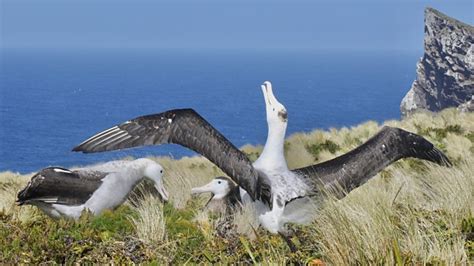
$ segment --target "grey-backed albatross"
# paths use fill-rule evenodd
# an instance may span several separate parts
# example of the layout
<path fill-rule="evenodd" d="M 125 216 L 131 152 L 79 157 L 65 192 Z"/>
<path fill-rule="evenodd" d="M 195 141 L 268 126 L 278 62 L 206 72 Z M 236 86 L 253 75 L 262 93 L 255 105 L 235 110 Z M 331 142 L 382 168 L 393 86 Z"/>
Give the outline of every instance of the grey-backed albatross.
<path fill-rule="evenodd" d="M 131 191 L 143 178 L 147 178 L 154 182 L 155 187 L 161 196 L 163 200 L 168 201 L 168 193 L 164 187 L 162 178 L 163 174 L 163 170 L 162 166 L 150 159 L 143 158 L 130 161 L 113 161 L 90 167 L 71 170 L 58 167 L 50 167 L 43 169 L 33 176 L 25 188 L 18 193 L 17 204 L 22 205 L 27 204 L 36 206 L 52 218 L 66 217 L 75 219 L 79 218 L 84 210 L 89 210 L 93 215 L 97 215 L 107 209 L 114 209 L 124 202 Z"/>

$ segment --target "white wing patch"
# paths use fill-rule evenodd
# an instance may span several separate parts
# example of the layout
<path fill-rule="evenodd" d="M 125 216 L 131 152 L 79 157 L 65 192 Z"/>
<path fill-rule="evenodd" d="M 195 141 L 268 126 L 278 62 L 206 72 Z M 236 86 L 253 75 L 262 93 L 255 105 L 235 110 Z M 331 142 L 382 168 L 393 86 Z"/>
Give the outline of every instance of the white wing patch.
<path fill-rule="evenodd" d="M 104 135 L 110 133 L 112 131 L 114 131 L 118 129 L 121 130 L 117 127 L 119 126 L 115 126 L 113 127 L 108 129 L 93 136 L 84 141 L 80 144 L 79 145 L 79 146 L 84 144 L 85 143 L 86 143 L 91 140 L 102 135 Z"/>
<path fill-rule="evenodd" d="M 103 145 L 101 144 L 108 143 L 109 140 L 113 141 L 120 138 L 125 137 L 129 134 L 125 131 L 119 130 L 116 131 L 115 131 L 111 134 L 102 140 L 94 144 L 96 145 L 93 146 Z"/>
<path fill-rule="evenodd" d="M 40 201 L 46 203 L 51 203 L 49 204 L 57 203 L 59 198 L 57 197 L 41 197 L 39 198 L 35 198 L 28 200 L 31 201 Z"/>
<path fill-rule="evenodd" d="M 72 173 L 71 171 L 59 168 L 53 168 L 52 170 L 55 172 L 63 173 L 67 173 L 71 174 Z"/>

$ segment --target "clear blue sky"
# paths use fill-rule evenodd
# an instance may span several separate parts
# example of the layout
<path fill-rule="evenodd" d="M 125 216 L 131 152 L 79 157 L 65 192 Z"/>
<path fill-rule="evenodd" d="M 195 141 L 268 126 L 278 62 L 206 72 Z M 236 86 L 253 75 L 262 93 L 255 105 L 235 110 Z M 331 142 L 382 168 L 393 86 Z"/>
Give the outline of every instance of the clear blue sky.
<path fill-rule="evenodd" d="M 472 25 L 474 18 L 474 0 L 447 0 L 443 1 L 389 0 L 358 1 L 354 0 L 298 1 L 221 0 L 217 1 L 202 0 L 190 1 L 181 0 L 167 1 L 153 1 L 133 0 L 125 1 L 97 0 L 93 1 L 87 0 L 56 1 L 48 0 L 1 0 L 1 47 L 34 48 L 160 48 L 205 49 L 286 49 L 293 50 L 310 49 L 421 50 L 423 38 L 423 14 L 425 6 L 431 6 L 448 15 Z"/>

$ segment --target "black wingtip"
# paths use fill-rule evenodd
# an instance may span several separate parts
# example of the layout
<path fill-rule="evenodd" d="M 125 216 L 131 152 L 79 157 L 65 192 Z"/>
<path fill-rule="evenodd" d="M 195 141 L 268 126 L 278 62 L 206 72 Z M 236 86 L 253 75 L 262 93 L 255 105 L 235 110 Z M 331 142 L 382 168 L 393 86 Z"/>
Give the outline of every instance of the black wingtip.
<path fill-rule="evenodd" d="M 435 163 L 441 166 L 448 167 L 452 167 L 453 165 L 452 163 L 446 155 L 440 150 L 433 146 L 432 147 L 432 148 L 428 150 L 422 151 L 415 151 L 413 155 L 413 157 L 429 161 L 433 163 Z"/>
<path fill-rule="evenodd" d="M 442 166 L 448 167 L 452 167 L 453 165 L 451 161 L 449 159 L 443 152 L 438 149 L 434 147 L 433 148 L 429 153 L 429 157 L 431 160 L 431 161 L 436 163 Z"/>
<path fill-rule="evenodd" d="M 398 132 L 404 141 L 403 140 L 402 144 L 407 152 L 405 155 L 416 158 L 430 161 L 439 165 L 447 167 L 451 167 L 453 165 L 446 155 L 440 150 L 435 147 L 433 143 L 421 136 L 398 128 Z"/>
<path fill-rule="evenodd" d="M 20 206 L 24 204 L 25 204 L 26 190 L 28 186 L 18 192 L 17 194 L 17 198 L 16 201 L 15 201 L 18 206 Z"/>
<path fill-rule="evenodd" d="M 75 147 L 70 151 L 75 152 L 81 152 L 86 154 L 88 153 L 101 152 L 101 150 L 88 149 L 88 147 L 83 145 L 79 145 Z"/>
<path fill-rule="evenodd" d="M 70 151 L 75 152 L 84 152 L 84 150 L 82 150 L 80 145 L 78 146 L 76 146 Z"/>

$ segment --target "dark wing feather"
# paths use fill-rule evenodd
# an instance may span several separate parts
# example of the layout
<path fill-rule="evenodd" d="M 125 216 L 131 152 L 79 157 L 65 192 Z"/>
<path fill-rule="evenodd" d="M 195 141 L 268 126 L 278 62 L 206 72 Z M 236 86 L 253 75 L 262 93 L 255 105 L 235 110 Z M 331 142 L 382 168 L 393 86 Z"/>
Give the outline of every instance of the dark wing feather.
<path fill-rule="evenodd" d="M 382 130 L 363 144 L 351 151 L 334 159 L 318 164 L 293 170 L 303 176 L 307 181 L 315 186 L 321 185 L 334 191 L 341 197 L 347 193 L 361 185 L 392 163 L 400 159 L 409 157 L 421 159 L 433 162 L 443 166 L 450 166 L 452 165 L 448 158 L 430 142 L 421 136 L 411 133 L 401 129 L 385 126 Z"/>
<path fill-rule="evenodd" d="M 144 116 L 139 117 L 101 132 L 88 139 L 73 149 L 73 151 L 80 151 L 85 153 L 100 152 L 129 148 L 148 145 L 157 145 L 165 143 L 172 143 L 181 145 L 190 149 L 204 156 L 215 164 L 241 186 L 250 193 L 253 199 L 260 199 L 266 202 L 270 202 L 269 184 L 264 174 L 254 169 L 248 158 L 202 117 L 198 113 L 191 109 L 176 109 L 157 114 Z"/>
<path fill-rule="evenodd" d="M 92 171 L 85 172 L 81 171 L 71 171 L 67 169 L 56 167 L 50 167 L 42 170 L 33 176 L 24 189 L 19 192 L 17 202 L 21 205 L 33 201 L 42 201 L 46 203 L 54 203 L 70 205 L 79 205 L 85 203 L 99 186 L 102 182 L 101 179 L 105 177 L 107 173 Z"/>

